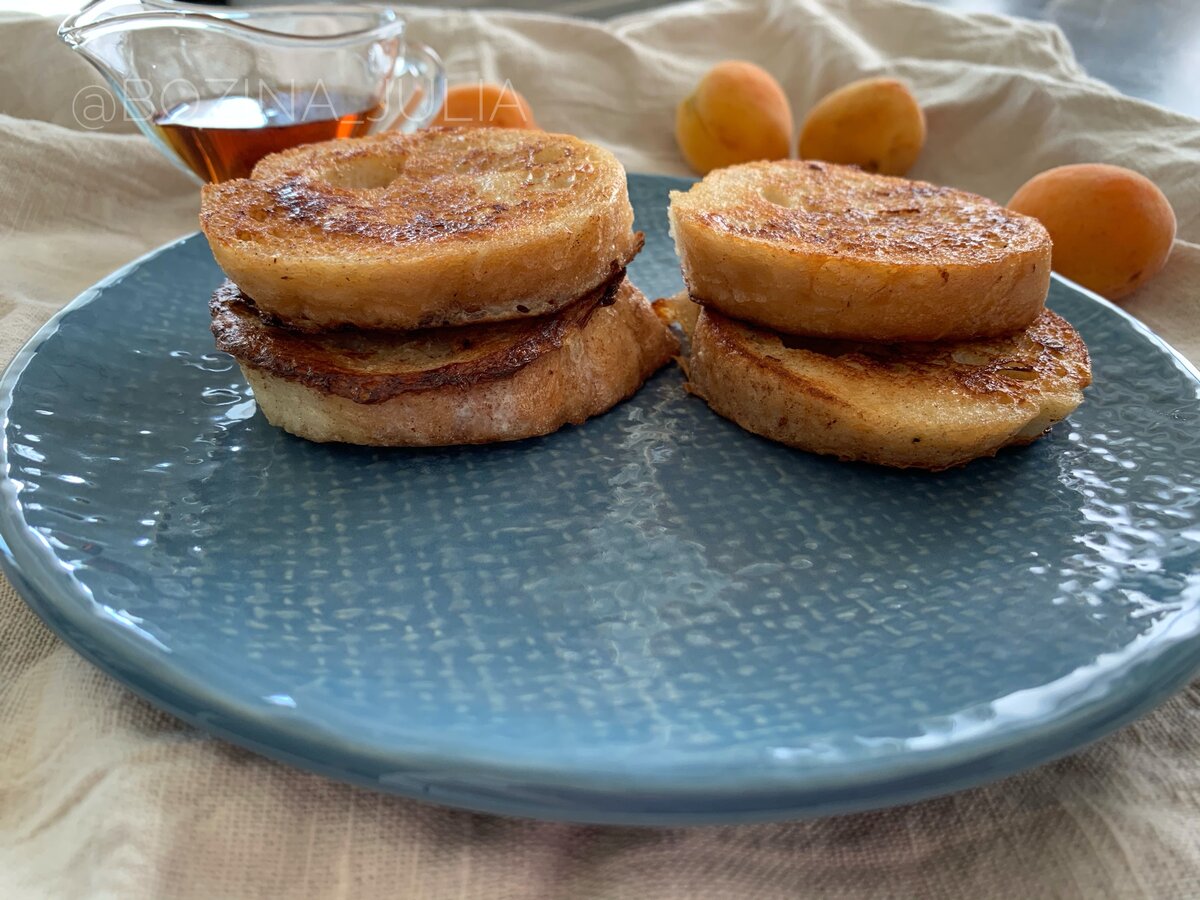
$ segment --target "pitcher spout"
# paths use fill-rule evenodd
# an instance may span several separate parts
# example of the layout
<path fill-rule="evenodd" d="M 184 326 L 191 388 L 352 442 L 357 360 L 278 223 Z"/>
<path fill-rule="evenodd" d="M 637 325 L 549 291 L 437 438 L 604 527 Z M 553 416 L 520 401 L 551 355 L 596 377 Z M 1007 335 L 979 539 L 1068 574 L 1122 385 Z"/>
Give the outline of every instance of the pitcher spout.
<path fill-rule="evenodd" d="M 130 0 L 93 0 L 78 11 L 64 20 L 58 28 L 58 37 L 74 49 L 87 53 L 86 47 L 90 41 L 99 37 L 162 24 L 166 21 L 176 21 L 183 16 L 207 15 L 182 4 L 144 0 L 135 3 Z"/>
<path fill-rule="evenodd" d="M 71 48 L 82 55 L 108 79 L 118 91 L 129 70 L 132 45 L 126 38 L 130 33 L 169 26 L 195 27 L 204 25 L 198 18 L 217 21 L 215 17 L 188 5 L 154 0 L 94 0 L 64 20 L 58 28 L 58 37 Z"/>

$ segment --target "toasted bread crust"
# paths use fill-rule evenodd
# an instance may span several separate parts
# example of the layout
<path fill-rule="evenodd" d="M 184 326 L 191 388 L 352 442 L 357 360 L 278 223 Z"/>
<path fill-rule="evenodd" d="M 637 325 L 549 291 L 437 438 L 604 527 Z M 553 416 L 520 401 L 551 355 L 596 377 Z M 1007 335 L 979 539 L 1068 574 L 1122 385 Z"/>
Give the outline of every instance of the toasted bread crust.
<path fill-rule="evenodd" d="M 1041 223 L 967 192 L 899 178 L 868 174 L 846 166 L 794 160 L 745 164 L 716 171 L 686 192 L 672 193 L 670 223 L 689 292 L 698 302 L 734 317 L 792 334 L 881 342 L 957 340 L 1006 334 L 1028 326 L 1041 313 L 1049 284 L 1051 243 Z"/>
<path fill-rule="evenodd" d="M 572 331 L 584 327 L 596 308 L 614 302 L 625 273 L 618 268 L 606 282 L 555 314 L 500 323 L 403 332 L 385 331 L 339 330 L 315 334 L 299 331 L 266 316 L 231 282 L 227 281 L 215 292 L 210 304 L 212 330 L 218 348 L 250 366 L 302 384 L 318 392 L 338 395 L 360 403 L 378 403 L 408 392 L 467 385 L 506 378 L 543 355 L 557 350 Z"/>
<path fill-rule="evenodd" d="M 264 158 L 249 177 L 204 187 L 200 221 L 219 266 L 265 311 L 311 331 L 340 326 L 408 329 L 500 321 L 557 311 L 606 280 L 614 264 L 622 268 L 640 250 L 622 167 L 608 151 L 573 137 L 519 129 L 440 129 L 310 144 Z"/>
<path fill-rule="evenodd" d="M 277 348 L 296 340 L 334 342 L 329 349 L 308 358 L 328 366 L 331 377 L 294 366 L 295 359 L 274 367 L 259 354 L 237 359 L 263 413 L 273 425 L 310 440 L 384 446 L 431 446 L 509 441 L 550 433 L 568 423 L 579 424 L 633 394 L 646 378 L 670 359 L 679 346 L 639 291 L 628 280 L 622 280 L 610 305 L 587 299 L 555 317 L 556 323 L 525 323 L 500 335 L 480 335 L 487 345 L 461 347 L 461 338 L 451 335 L 374 335 L 363 339 L 373 343 L 373 352 L 356 359 L 343 342 L 355 337 L 334 333 L 322 338 L 294 335 L 280 338 Z M 386 353 L 379 348 L 390 339 L 398 345 Z M 262 328 L 284 329 L 257 320 Z M 524 348 L 514 357 L 505 349 Z M 238 327 L 255 327 L 249 320 Z"/>
<path fill-rule="evenodd" d="M 753 432 L 804 450 L 890 466 L 940 470 L 994 454 L 1004 446 L 1030 443 L 1075 409 L 1091 379 L 1089 355 L 1081 339 L 1066 321 L 1047 309 L 1027 330 L 1004 338 L 927 345 L 884 345 L 795 338 L 744 324 L 705 308 L 695 323 L 688 366 L 689 390 L 705 399 L 717 412 Z"/>

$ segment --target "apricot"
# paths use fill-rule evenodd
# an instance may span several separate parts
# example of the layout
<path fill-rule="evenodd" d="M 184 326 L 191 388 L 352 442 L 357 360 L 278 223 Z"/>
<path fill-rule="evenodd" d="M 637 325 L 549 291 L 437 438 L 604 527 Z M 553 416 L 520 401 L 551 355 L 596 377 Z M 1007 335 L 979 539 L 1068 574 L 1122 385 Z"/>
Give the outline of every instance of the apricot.
<path fill-rule="evenodd" d="M 447 89 L 445 103 L 433 121 L 432 125 L 454 125 L 470 127 L 538 128 L 534 120 L 532 110 L 525 98 L 506 81 L 503 85 L 481 82 L 454 86 Z"/>
<path fill-rule="evenodd" d="M 799 142 L 799 158 L 855 165 L 869 172 L 903 176 L 914 164 L 924 145 L 926 134 L 925 116 L 915 97 L 904 83 L 890 78 L 869 78 L 850 83 L 828 94 L 813 107 L 802 124 Z"/>
<path fill-rule="evenodd" d="M 751 63 L 739 61 L 725 61 L 715 66 L 701 79 L 693 93 L 679 104 L 676 114 L 675 133 L 678 145 L 686 161 L 693 170 L 702 175 L 714 169 L 749 161 L 782 159 L 791 156 L 793 121 L 791 109 L 782 87 L 767 71 Z"/>
<path fill-rule="evenodd" d="M 1169 201 L 1154 183 L 1135 171 L 1108 164 L 1075 164 L 1054 168 L 1037 175 L 1020 187 L 1008 204 L 1010 208 L 1041 220 L 1053 240 L 1052 269 L 1109 299 L 1119 299 L 1133 292 L 1162 269 L 1172 249 L 1177 221 Z"/>

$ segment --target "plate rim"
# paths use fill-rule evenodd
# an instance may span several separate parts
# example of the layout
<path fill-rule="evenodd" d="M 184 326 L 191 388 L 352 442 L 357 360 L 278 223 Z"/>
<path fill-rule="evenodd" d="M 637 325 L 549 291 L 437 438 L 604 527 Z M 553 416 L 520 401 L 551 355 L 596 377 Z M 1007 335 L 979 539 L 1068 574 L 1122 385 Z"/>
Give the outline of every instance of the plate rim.
<path fill-rule="evenodd" d="M 468 809 L 572 821 L 638 824 L 671 824 L 785 819 L 877 808 L 936 796 L 991 781 L 1074 752 L 1151 710 L 1189 682 L 1200 667 L 1200 605 L 1190 611 L 1192 620 L 1180 635 L 1160 634 L 1108 673 L 1097 696 L 1066 704 L 1050 715 L 1027 717 L 1010 728 L 985 730 L 982 736 L 955 740 L 933 750 L 902 749 L 895 753 L 814 769 L 795 764 L 760 761 L 753 771 L 734 771 L 723 784 L 695 783 L 684 768 L 599 771 L 591 762 L 548 770 L 542 765 L 520 765 L 440 746 L 410 753 L 403 748 L 384 748 L 312 727 L 317 721 L 269 707 L 251 709 L 164 662 L 163 655 L 146 641 L 110 628 L 95 628 L 95 615 L 71 593 L 56 597 L 46 560 L 37 557 L 12 479 L 8 429 L 15 390 L 31 360 L 59 330 L 64 317 L 89 304 L 156 257 L 203 237 L 196 231 L 148 251 L 85 290 L 37 329 L 0 375 L 0 566 L 33 612 L 73 650 L 153 704 L 201 729 L 258 753 L 344 781 Z M 437 759 L 441 771 L 461 773 L 460 781 L 483 776 L 503 795 L 497 798 L 476 797 L 469 789 L 460 798 L 383 780 L 353 767 L 376 769 L 385 756 L 392 767 L 428 771 L 427 761 Z M 1200 386 L 1200 370 L 1152 329 L 1118 306 L 1056 274 L 1053 278 L 1118 318 Z M 538 789 L 630 800 L 626 791 L 653 791 L 660 807 L 631 812 L 628 807 L 588 810 L 567 805 L 557 810 L 536 799 Z M 712 809 L 670 813 L 671 802 L 708 800 Z M 671 176 L 629 175 L 684 186 L 691 181 Z M 770 797 L 779 802 L 769 808 L 735 801 Z M 512 791 L 518 785 L 534 800 L 520 801 Z M 1174 627 L 1188 611 L 1181 610 L 1165 621 Z M 1154 672 L 1134 677 L 1135 670 L 1149 666 Z M 968 770 L 943 778 L 952 769 Z"/>

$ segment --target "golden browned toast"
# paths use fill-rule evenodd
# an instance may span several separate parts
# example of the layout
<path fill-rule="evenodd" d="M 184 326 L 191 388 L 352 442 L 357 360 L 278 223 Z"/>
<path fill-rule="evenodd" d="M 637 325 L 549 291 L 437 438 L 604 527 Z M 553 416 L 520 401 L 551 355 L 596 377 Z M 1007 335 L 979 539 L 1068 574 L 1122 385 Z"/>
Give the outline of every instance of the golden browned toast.
<path fill-rule="evenodd" d="M 621 165 L 608 151 L 573 137 L 523 129 L 444 129 L 310 144 L 264 158 L 249 177 L 204 187 L 200 221 L 219 266 L 263 310 L 311 331 L 340 326 L 405 329 L 495 321 L 556 312 L 606 280 L 613 266 L 623 267 L 640 249 Z"/>
<path fill-rule="evenodd" d="M 817 162 L 788 160 L 740 165 L 713 172 L 687 191 L 671 193 L 670 220 L 687 287 L 694 300 L 728 315 L 793 334 L 875 341 L 925 341 L 994 336 L 1025 328 L 1041 313 L 1049 285 L 1051 245 L 1047 232 L 1035 219 L 1012 212 L 985 198 L 959 190 Z"/>
<path fill-rule="evenodd" d="M 344 330 L 316 334 L 299 331 L 270 320 L 231 282 L 222 286 L 211 300 L 212 328 L 218 347 L 236 358 L 253 389 L 258 405 L 270 423 L 309 440 L 373 445 L 428 446 L 513 440 L 544 434 L 603 412 L 631 394 L 677 350 L 677 344 L 638 290 L 620 272 L 558 313 L 497 324 L 400 332 Z"/>
<path fill-rule="evenodd" d="M 935 344 L 882 344 L 796 337 L 745 324 L 705 308 L 694 322 L 686 366 L 690 391 L 702 397 L 717 412 L 752 432 L 805 450 L 884 465 L 940 470 L 996 453 L 1002 446 L 1031 443 L 1078 406 L 1091 379 L 1089 355 L 1083 341 L 1067 322 L 1047 309 L 1026 329 L 1007 337 Z M 682 298 L 656 302 L 656 309 L 664 318 L 681 320 Z"/>

